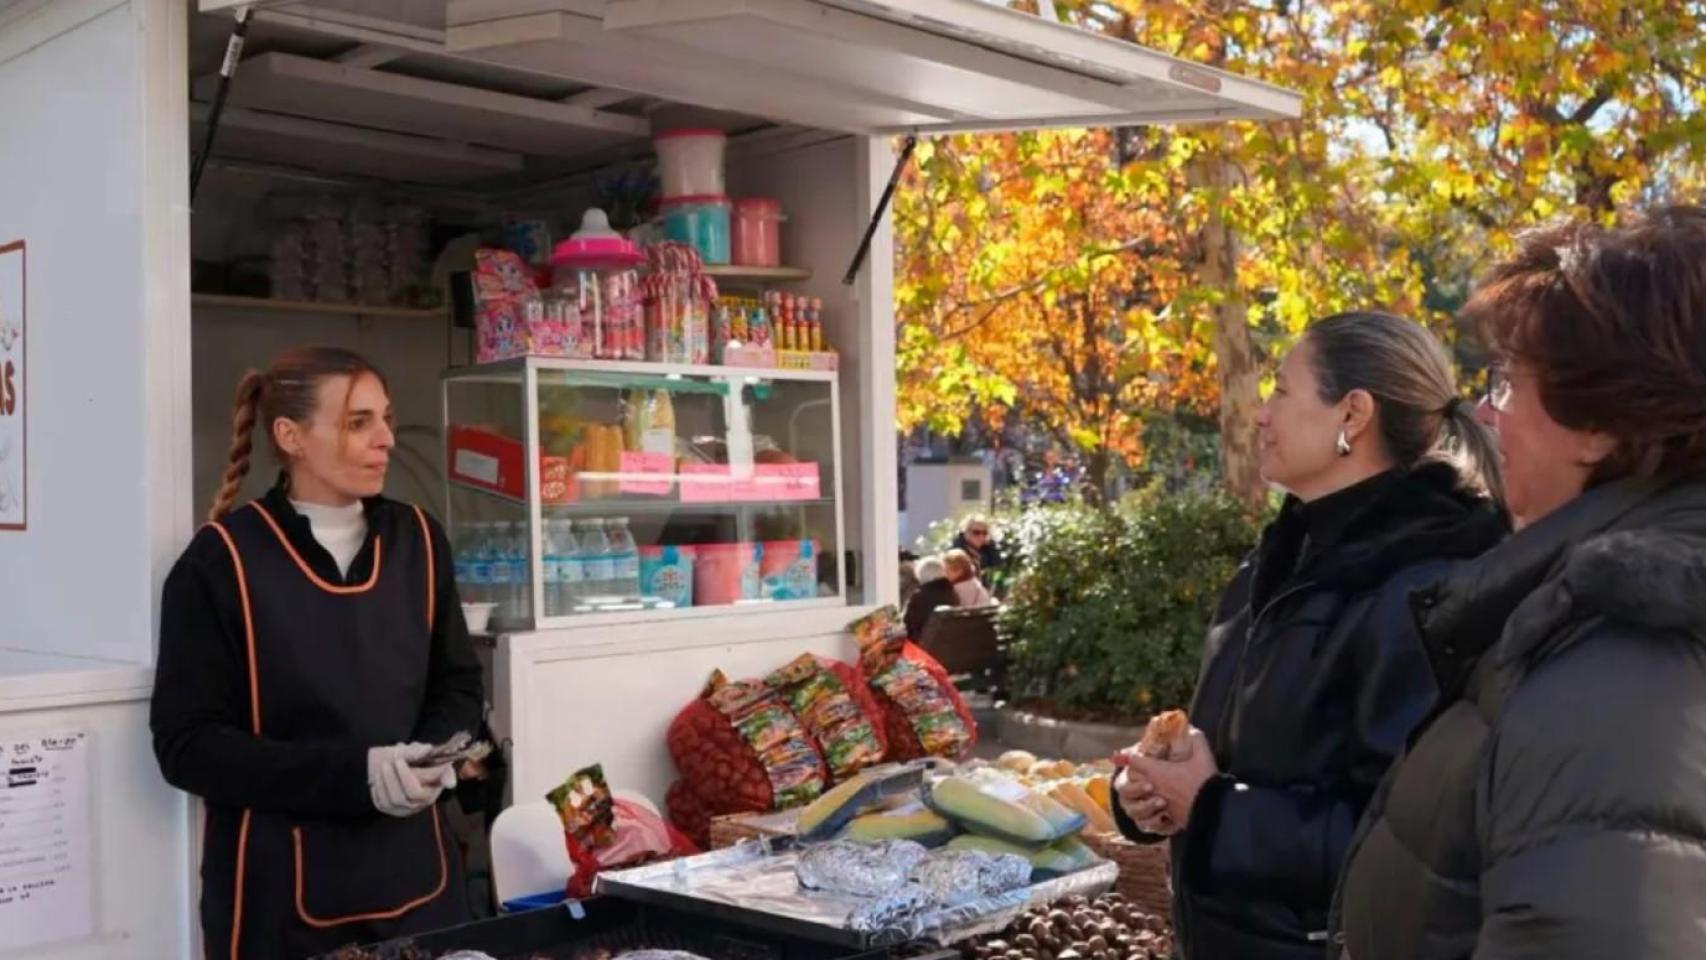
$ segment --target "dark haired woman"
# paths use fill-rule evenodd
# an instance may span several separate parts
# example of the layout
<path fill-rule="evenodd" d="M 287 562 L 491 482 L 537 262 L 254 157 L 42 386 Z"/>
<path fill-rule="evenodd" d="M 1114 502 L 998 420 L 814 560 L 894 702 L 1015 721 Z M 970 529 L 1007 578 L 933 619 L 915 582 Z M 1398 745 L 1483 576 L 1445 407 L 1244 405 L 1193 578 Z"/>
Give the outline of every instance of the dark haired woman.
<path fill-rule="evenodd" d="M 1492 547 L 1506 533 L 1506 521 L 1489 494 L 1499 489 L 1491 441 L 1458 396 L 1452 370 L 1440 343 L 1412 321 L 1384 314 L 1352 312 L 1315 323 L 1283 360 L 1274 390 L 1257 417 L 1262 475 L 1291 495 L 1225 593 L 1205 645 L 1204 666 L 1191 710 L 1191 751 L 1187 760 L 1162 760 L 1126 754 L 1116 812 L 1127 834 L 1146 841 L 1172 834 L 1175 934 L 1185 960 L 1315 960 L 1323 950 L 1332 891 L 1356 822 L 1389 763 L 1434 704 L 1437 691 L 1409 615 L 1408 592 L 1443 575 L 1448 566 Z"/>
<path fill-rule="evenodd" d="M 386 383 L 369 362 L 347 351 L 308 347 L 281 355 L 265 373 L 250 372 L 238 388 L 229 464 L 208 521 L 173 568 L 164 586 L 159 657 L 151 718 L 157 759 L 168 782 L 207 801 L 200 919 L 209 958 L 300 958 L 359 942 L 452 925 L 467 918 L 457 853 L 435 803 L 455 779 L 450 767 L 417 767 L 431 744 L 479 727 L 483 684 L 460 611 L 445 532 L 422 510 L 380 497 L 394 440 Z M 252 430 L 259 424 L 283 468 L 279 483 L 262 500 L 231 510 L 250 463 Z"/>
<path fill-rule="evenodd" d="M 1482 410 L 1504 454 L 1506 490 L 1521 532 L 1420 599 L 1420 625 L 1446 704 L 1395 767 L 1364 821 L 1343 880 L 1335 946 L 1358 960 L 1566 960 L 1698 958 L 1706 952 L 1706 209 L 1671 207 L 1614 230 L 1577 224 L 1532 233 L 1477 291 L 1467 310 L 1505 363 Z"/>

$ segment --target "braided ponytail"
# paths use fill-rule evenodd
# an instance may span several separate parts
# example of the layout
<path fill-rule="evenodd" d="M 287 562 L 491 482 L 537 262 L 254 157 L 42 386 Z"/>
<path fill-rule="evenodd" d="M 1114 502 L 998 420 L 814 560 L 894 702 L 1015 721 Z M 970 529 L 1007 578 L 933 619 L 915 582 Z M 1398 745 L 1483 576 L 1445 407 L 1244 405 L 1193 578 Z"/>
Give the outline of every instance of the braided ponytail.
<path fill-rule="evenodd" d="M 207 517 L 209 522 L 217 521 L 229 512 L 250 469 L 253 446 L 252 436 L 267 378 L 260 371 L 250 370 L 240 379 L 234 404 L 232 440 L 221 484 Z"/>

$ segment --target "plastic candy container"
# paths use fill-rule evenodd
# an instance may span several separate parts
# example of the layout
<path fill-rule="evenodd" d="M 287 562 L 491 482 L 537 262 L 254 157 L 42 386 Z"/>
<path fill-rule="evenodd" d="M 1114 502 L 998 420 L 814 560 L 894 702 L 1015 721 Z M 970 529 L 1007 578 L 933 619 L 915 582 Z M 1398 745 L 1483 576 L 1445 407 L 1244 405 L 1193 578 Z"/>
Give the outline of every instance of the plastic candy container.
<path fill-rule="evenodd" d="M 697 249 L 704 263 L 714 265 L 729 264 L 731 257 L 730 223 L 732 204 L 725 195 L 692 195 L 662 199 L 660 203 L 666 238 L 671 241 L 690 245 Z"/>
<path fill-rule="evenodd" d="M 725 154 L 727 138 L 722 131 L 703 129 L 684 129 L 661 133 L 654 140 L 654 146 L 659 158 L 659 180 L 663 198 L 725 194 Z"/>
<path fill-rule="evenodd" d="M 780 265 L 780 251 L 779 232 L 783 217 L 779 201 L 771 198 L 745 198 L 734 201 L 731 231 L 733 263 L 740 266 L 757 267 L 776 267 Z"/>
<path fill-rule="evenodd" d="M 573 338 L 563 352 L 572 357 L 626 360 L 645 359 L 643 308 L 639 285 L 638 267 L 645 259 L 639 248 L 611 229 L 604 211 L 594 208 L 587 210 L 579 230 L 567 240 L 557 244 L 553 252 L 554 284 L 546 302 L 546 314 L 562 323 Z"/>

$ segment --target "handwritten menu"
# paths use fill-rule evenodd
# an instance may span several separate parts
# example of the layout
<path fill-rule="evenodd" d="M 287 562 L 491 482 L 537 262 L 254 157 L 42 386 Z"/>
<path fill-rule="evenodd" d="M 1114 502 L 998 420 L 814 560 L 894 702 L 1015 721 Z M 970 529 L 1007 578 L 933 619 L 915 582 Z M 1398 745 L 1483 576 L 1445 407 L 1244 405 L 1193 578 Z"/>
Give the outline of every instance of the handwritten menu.
<path fill-rule="evenodd" d="M 92 850 L 90 807 L 90 746 L 87 733 L 74 731 L 53 734 L 0 737 L 0 770 L 5 778 L 0 784 L 0 950 L 11 950 L 54 941 L 92 936 L 95 931 L 91 860 Z"/>

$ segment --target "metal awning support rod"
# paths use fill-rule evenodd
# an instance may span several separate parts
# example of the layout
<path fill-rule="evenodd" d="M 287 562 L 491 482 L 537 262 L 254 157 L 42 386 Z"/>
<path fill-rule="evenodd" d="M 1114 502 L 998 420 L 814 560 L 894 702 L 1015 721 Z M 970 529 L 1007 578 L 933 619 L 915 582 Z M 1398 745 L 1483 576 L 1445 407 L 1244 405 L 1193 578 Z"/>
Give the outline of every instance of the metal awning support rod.
<path fill-rule="evenodd" d="M 190 187 L 190 198 L 192 205 L 200 181 L 210 158 L 222 115 L 227 101 L 231 84 L 243 51 L 251 10 L 249 5 L 245 4 L 236 10 L 234 29 L 229 39 L 219 74 L 220 79 L 207 121 L 207 128 L 201 150 L 194 163 Z"/>
<path fill-rule="evenodd" d="M 868 255 L 875 234 L 890 205 L 897 186 L 916 149 L 918 138 L 916 134 L 909 134 L 905 140 L 886 187 L 874 211 L 849 267 L 842 280 L 844 285 L 852 286 Z"/>

